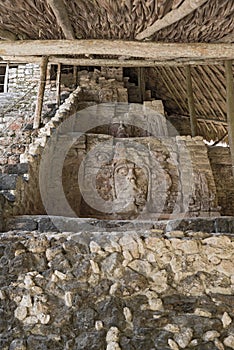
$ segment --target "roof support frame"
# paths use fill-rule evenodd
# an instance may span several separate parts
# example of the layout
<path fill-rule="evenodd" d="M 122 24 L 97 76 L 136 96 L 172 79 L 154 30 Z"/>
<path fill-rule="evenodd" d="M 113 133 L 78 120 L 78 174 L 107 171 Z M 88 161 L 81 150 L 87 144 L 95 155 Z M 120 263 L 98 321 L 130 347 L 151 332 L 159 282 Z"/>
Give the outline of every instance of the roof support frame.
<path fill-rule="evenodd" d="M 225 62 L 225 70 L 226 80 L 227 106 L 227 110 L 228 130 L 229 142 L 231 154 L 232 166 L 233 178 L 234 176 L 234 80 L 232 66 L 232 62 L 233 61 L 229 60 Z"/>
<path fill-rule="evenodd" d="M 165 66 L 167 61 L 171 61 L 180 62 L 186 64 L 189 60 L 200 61 L 212 60 L 219 61 L 234 59 L 234 44 L 216 43 L 171 43 L 149 42 L 143 42 L 119 40 L 89 40 L 26 40 L 11 42 L 13 41 L 0 41 L 0 56 L 25 56 L 29 51 L 31 56 L 78 55 L 115 55 L 119 57 L 149 59 L 164 63 Z"/>
<path fill-rule="evenodd" d="M 198 0 L 194 1 L 188 0 L 184 0 L 184 2 L 177 8 L 171 11 L 167 14 L 161 19 L 159 19 L 154 23 L 136 36 L 137 41 L 138 40 L 143 40 L 153 35 L 160 30 L 171 25 L 172 24 L 177 22 L 207 2 L 207 0 Z"/>
<path fill-rule="evenodd" d="M 63 0 L 46 0 L 48 4 L 51 8 L 56 18 L 58 24 L 61 28 L 66 39 L 75 39 L 75 34 L 70 21 L 67 11 L 66 7 Z"/>

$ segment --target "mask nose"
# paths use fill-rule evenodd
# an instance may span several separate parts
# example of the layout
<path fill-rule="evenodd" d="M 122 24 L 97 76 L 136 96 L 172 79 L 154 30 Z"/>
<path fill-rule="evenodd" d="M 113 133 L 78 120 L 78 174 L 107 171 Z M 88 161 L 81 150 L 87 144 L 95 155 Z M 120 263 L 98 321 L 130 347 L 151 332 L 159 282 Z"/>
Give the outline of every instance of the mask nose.
<path fill-rule="evenodd" d="M 127 178 L 130 182 L 132 182 L 136 180 L 135 174 L 133 169 L 129 169 L 129 172 Z"/>

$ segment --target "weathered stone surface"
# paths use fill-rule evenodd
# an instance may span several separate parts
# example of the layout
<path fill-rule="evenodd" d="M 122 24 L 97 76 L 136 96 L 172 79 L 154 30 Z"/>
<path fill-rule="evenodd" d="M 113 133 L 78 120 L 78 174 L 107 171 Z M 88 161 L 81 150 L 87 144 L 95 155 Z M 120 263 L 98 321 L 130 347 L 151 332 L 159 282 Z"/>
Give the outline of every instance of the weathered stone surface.
<path fill-rule="evenodd" d="M 14 229 L 30 231 L 35 230 L 42 232 L 52 231 L 53 232 L 75 232 L 86 231 L 101 232 L 104 230 L 107 232 L 115 231 L 122 232 L 130 231 L 131 232 L 151 231 L 153 237 L 152 241 L 153 249 L 155 244 L 160 244 L 156 237 L 164 236 L 168 238 L 198 238 L 198 239 L 211 237 L 211 233 L 218 233 L 222 238 L 222 233 L 218 229 L 219 217 L 210 219 L 204 218 L 191 218 L 180 220 L 166 220 L 160 221 L 138 220 L 134 221 L 126 220 L 111 220 L 111 221 L 88 218 L 71 218 L 60 216 L 32 215 L 23 215 L 21 216 L 16 216 L 8 219 L 4 228 L 8 230 Z M 229 223 L 228 224 L 224 233 L 233 233 L 234 221 L 233 217 L 221 218 Z M 191 223 L 195 229 L 196 227 L 196 222 L 200 228 L 202 226 L 206 227 L 208 221 L 209 223 L 209 232 L 195 231 L 190 231 Z M 183 227 L 183 231 L 173 231 L 171 236 L 170 231 L 167 231 L 171 228 L 179 227 L 180 223 Z M 225 258 L 225 252 L 221 252 L 217 255 Z M 196 245 L 196 243 L 188 243 L 184 242 L 183 245 L 190 244 Z M 116 248 L 113 247 L 109 249 L 116 251 Z M 217 242 L 218 242 L 220 238 L 216 238 Z M 211 258 L 215 258 L 212 253 Z M 230 248 L 229 250 L 229 257 L 230 255 Z"/>
<path fill-rule="evenodd" d="M 167 237 L 163 233 L 147 231 L 137 232 L 105 232 L 58 233 L 54 232 L 45 233 L 16 231 L 1 233 L 0 238 L 0 284 L 1 288 L 0 331 L 2 348 L 16 345 L 15 339 L 24 340 L 23 345 L 28 349 L 95 349 L 148 350 L 156 348 L 170 350 L 193 348 L 199 350 L 232 348 L 233 316 L 234 296 L 209 292 L 205 295 L 204 290 L 215 288 L 231 289 L 233 278 L 216 269 L 216 261 L 208 261 L 208 253 L 220 257 L 220 262 L 232 260 L 234 255 L 221 255 L 230 253 L 233 240 L 231 235 L 200 237 Z M 123 266 L 127 251 L 136 257 Z M 206 286 L 199 290 L 198 285 Z M 161 258 L 167 254 L 167 259 Z"/>
<path fill-rule="evenodd" d="M 174 338 L 178 345 L 183 349 L 187 347 L 191 340 L 193 336 L 193 330 L 190 328 L 183 328 L 179 333 L 175 333 Z"/>
<path fill-rule="evenodd" d="M 228 337 L 224 339 L 224 344 L 232 349 L 234 349 L 234 337 L 233 335 L 229 335 Z"/>
<path fill-rule="evenodd" d="M 18 176 L 14 174 L 0 174 L 0 190 L 14 190 L 16 187 L 17 180 Z"/>

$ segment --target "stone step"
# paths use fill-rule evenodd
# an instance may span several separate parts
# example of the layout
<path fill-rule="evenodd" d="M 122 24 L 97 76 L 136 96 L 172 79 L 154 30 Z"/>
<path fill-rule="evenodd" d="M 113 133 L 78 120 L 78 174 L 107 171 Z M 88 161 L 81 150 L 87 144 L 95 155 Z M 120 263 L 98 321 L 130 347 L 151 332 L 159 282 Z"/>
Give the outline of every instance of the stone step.
<path fill-rule="evenodd" d="M 6 231 L 11 230 L 30 231 L 49 232 L 47 231 L 56 232 L 131 232 L 142 232 L 151 231 L 160 235 L 172 232 L 179 231 L 184 231 L 189 237 L 191 232 L 199 232 L 220 234 L 224 233 L 234 235 L 234 217 L 229 216 L 225 217 L 201 218 L 187 218 L 172 220 L 130 220 L 101 220 L 90 218 L 74 218 L 58 216 L 36 215 L 25 215 L 10 218 L 6 221 L 5 228 Z M 177 234 L 180 235 L 181 232 Z"/>

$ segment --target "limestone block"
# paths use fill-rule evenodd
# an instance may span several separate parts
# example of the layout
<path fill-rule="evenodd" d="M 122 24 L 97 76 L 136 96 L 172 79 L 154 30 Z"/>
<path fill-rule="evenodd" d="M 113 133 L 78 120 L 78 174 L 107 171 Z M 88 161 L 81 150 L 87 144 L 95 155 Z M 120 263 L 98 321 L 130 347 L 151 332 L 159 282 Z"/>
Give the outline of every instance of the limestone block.
<path fill-rule="evenodd" d="M 224 313 L 221 320 L 222 320 L 223 326 L 225 328 L 226 328 L 232 323 L 232 319 L 227 312 L 224 312 Z"/>
<path fill-rule="evenodd" d="M 232 349 L 234 349 L 234 336 L 232 335 L 228 336 L 228 337 L 224 339 L 224 345 L 225 345 L 231 348 Z"/>
<path fill-rule="evenodd" d="M 15 311 L 14 313 L 15 317 L 21 321 L 22 321 L 26 318 L 27 314 L 27 308 L 24 306 L 18 306 Z"/>
<path fill-rule="evenodd" d="M 174 336 L 174 340 L 176 341 L 180 348 L 185 349 L 188 345 L 192 339 L 193 335 L 193 330 L 190 328 L 183 328 L 180 333 L 176 333 Z"/>

